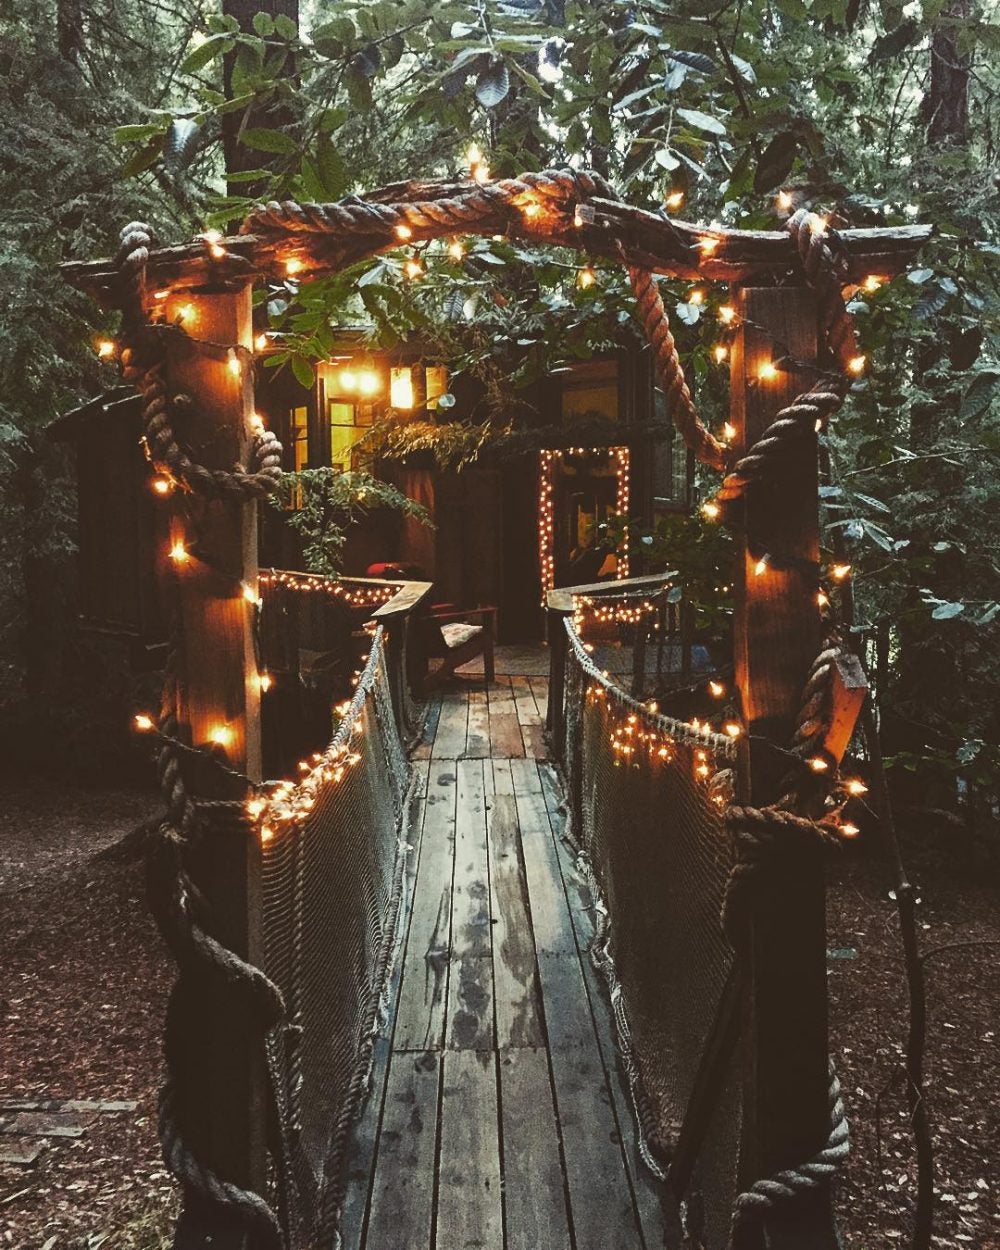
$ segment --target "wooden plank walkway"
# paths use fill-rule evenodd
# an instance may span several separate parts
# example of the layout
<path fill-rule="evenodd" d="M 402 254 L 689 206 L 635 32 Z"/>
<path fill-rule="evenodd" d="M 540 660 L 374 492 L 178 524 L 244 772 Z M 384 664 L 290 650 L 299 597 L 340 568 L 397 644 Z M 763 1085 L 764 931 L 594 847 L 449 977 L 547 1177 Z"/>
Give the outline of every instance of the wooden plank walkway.
<path fill-rule="evenodd" d="M 547 696 L 545 678 L 501 677 L 486 691 L 478 678 L 438 695 L 425 740 L 415 752 L 420 783 L 408 877 L 410 898 L 394 974 L 394 1006 L 377 1047 L 372 1096 L 357 1128 L 344 1219 L 344 1250 L 653 1250 L 680 1245 L 674 1221 L 662 1211 L 660 1193 L 637 1159 L 628 1095 L 618 1068 L 606 997 L 585 953 L 592 929 L 589 895 L 564 844 L 554 773 L 545 759 L 542 732 Z"/>

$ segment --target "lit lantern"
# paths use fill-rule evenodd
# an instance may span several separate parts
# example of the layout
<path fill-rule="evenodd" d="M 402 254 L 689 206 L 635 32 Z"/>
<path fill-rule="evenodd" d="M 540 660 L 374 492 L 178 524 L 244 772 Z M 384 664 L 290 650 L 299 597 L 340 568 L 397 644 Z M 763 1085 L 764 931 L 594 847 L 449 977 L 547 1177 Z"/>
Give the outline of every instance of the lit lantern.
<path fill-rule="evenodd" d="M 371 397 L 378 392 L 381 384 L 378 373 L 371 369 L 364 369 L 358 375 L 357 383 L 359 392 L 363 395 Z"/>
<path fill-rule="evenodd" d="M 391 367 L 390 376 L 390 403 L 393 408 L 409 411 L 415 406 L 415 396 L 412 367 L 407 366 Z"/>

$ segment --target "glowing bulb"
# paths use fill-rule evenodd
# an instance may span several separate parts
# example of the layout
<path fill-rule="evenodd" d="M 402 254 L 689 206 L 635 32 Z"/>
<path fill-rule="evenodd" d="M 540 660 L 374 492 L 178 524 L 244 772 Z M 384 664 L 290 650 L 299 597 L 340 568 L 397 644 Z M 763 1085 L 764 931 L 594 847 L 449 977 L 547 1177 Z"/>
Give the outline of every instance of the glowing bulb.
<path fill-rule="evenodd" d="M 260 839 L 263 844 L 270 842 L 274 836 L 274 831 L 269 825 L 263 825 L 260 830 Z"/>
<path fill-rule="evenodd" d="M 721 305 L 718 310 L 718 317 L 723 323 L 728 325 L 735 319 L 736 311 L 734 307 L 730 305 Z"/>
<path fill-rule="evenodd" d="M 213 259 L 219 260 L 226 256 L 226 249 L 220 244 L 216 242 L 213 242 L 209 244 L 208 250 Z"/>
<path fill-rule="evenodd" d="M 351 370 L 345 369 L 340 371 L 340 383 L 343 390 L 348 391 L 356 389 L 358 384 L 357 375 Z"/>
<path fill-rule="evenodd" d="M 871 274 L 866 276 L 862 285 L 864 290 L 868 293 L 875 293 L 884 283 L 885 279 L 879 275 Z"/>
<path fill-rule="evenodd" d="M 770 381 L 776 379 L 779 371 L 773 361 L 764 361 L 758 367 L 757 373 L 759 378 L 764 381 Z"/>
<path fill-rule="evenodd" d="M 227 368 L 231 376 L 235 377 L 239 377 L 241 373 L 241 363 L 239 358 L 236 353 L 231 351 L 228 357 L 227 364 Z"/>
<path fill-rule="evenodd" d="M 858 797 L 867 793 L 868 787 L 864 782 L 857 778 L 846 779 L 845 787 L 852 796 Z"/>
<path fill-rule="evenodd" d="M 789 192 L 783 190 L 778 193 L 776 201 L 777 207 L 781 212 L 790 212 L 793 206 L 793 198 Z"/>
<path fill-rule="evenodd" d="M 727 441 L 731 441 L 736 438 L 737 432 L 736 428 L 732 423 L 728 421 L 724 423 L 723 430 L 723 436 Z"/>
<path fill-rule="evenodd" d="M 577 279 L 578 285 L 582 288 L 586 289 L 596 284 L 597 278 L 595 271 L 591 267 L 587 267 L 579 271 Z"/>
<path fill-rule="evenodd" d="M 218 244 L 223 237 L 220 231 L 216 229 L 210 229 L 203 232 L 201 236 L 208 244 Z"/>
<path fill-rule="evenodd" d="M 538 216 L 541 212 L 541 206 L 537 201 L 531 200 L 524 204 L 523 208 L 523 212 L 526 217 L 532 218 Z"/>
<path fill-rule="evenodd" d="M 448 246 L 448 253 L 451 258 L 456 261 L 461 261 L 465 254 L 465 249 L 461 241 L 455 240 Z"/>
<path fill-rule="evenodd" d="M 474 140 L 469 146 L 466 153 L 466 159 L 470 168 L 475 166 L 481 163 L 483 159 L 483 154 L 477 143 Z"/>
<path fill-rule="evenodd" d="M 580 229 L 584 224 L 584 219 L 578 206 L 574 211 L 573 226 Z"/>
<path fill-rule="evenodd" d="M 826 232 L 828 224 L 827 218 L 817 214 L 812 214 L 809 218 L 809 226 L 811 233 L 822 237 Z"/>
<path fill-rule="evenodd" d="M 208 734 L 209 741 L 214 745 L 224 748 L 231 745 L 234 740 L 234 734 L 233 730 L 230 726 L 223 724 L 219 724 L 212 727 Z"/>
<path fill-rule="evenodd" d="M 168 298 L 171 293 L 169 289 L 162 289 L 154 292 L 154 299 L 157 301 L 162 301 Z"/>
<path fill-rule="evenodd" d="M 261 601 L 259 594 L 249 583 L 242 583 L 242 594 L 245 601 L 255 607 L 260 605 Z"/>
<path fill-rule="evenodd" d="M 716 520 L 719 516 L 721 512 L 720 506 L 715 501 L 707 501 L 702 506 L 701 511 L 709 520 Z"/>
<path fill-rule="evenodd" d="M 183 542 L 177 541 L 171 547 L 169 551 L 169 558 L 176 564 L 181 565 L 186 563 L 190 560 L 190 556 Z"/>
<path fill-rule="evenodd" d="M 766 557 L 761 557 L 755 564 L 754 569 L 755 575 L 760 576 L 767 570 L 767 562 Z"/>
<path fill-rule="evenodd" d="M 423 267 L 418 260 L 408 260 L 405 266 L 406 275 L 411 279 L 416 279 L 423 275 Z"/>
<path fill-rule="evenodd" d="M 484 162 L 477 165 L 473 172 L 474 179 L 478 184 L 482 185 L 489 181 L 489 166 Z"/>
<path fill-rule="evenodd" d="M 404 223 L 396 225 L 395 230 L 395 235 L 401 240 L 407 240 L 411 238 L 413 233 L 411 227 Z"/>
<path fill-rule="evenodd" d="M 364 370 L 359 374 L 358 381 L 358 388 L 361 393 L 369 396 L 375 394 L 379 388 L 379 379 L 378 374 L 370 370 Z"/>
<path fill-rule="evenodd" d="M 257 819 L 264 812 L 266 805 L 266 801 L 262 798 L 256 797 L 247 801 L 246 806 L 246 813 L 253 819 Z"/>
<path fill-rule="evenodd" d="M 293 276 L 301 272 L 304 267 L 304 263 L 300 258 L 292 257 L 285 262 L 285 271 L 288 276 Z"/>
<path fill-rule="evenodd" d="M 164 475 L 156 475 L 151 480 L 151 488 L 157 495 L 164 496 L 170 494 L 173 489 L 174 483 L 172 479 Z"/>
<path fill-rule="evenodd" d="M 733 738 L 739 737 L 743 731 L 741 725 L 736 722 L 727 722 L 724 726 L 725 733 L 729 736 Z"/>
<path fill-rule="evenodd" d="M 255 347 L 258 352 L 265 351 L 269 344 L 269 336 L 265 333 L 261 333 L 255 337 Z"/>
<path fill-rule="evenodd" d="M 823 773 L 829 770 L 829 762 L 824 758 L 820 756 L 816 756 L 811 758 L 808 762 L 810 769 L 817 773 Z"/>
<path fill-rule="evenodd" d="M 700 305 L 704 302 L 704 291 L 698 287 L 688 292 L 687 300 L 689 304 Z"/>
<path fill-rule="evenodd" d="M 273 682 L 271 675 L 266 672 L 264 672 L 257 675 L 256 681 L 258 688 L 261 693 L 265 693 L 272 688 Z"/>
<path fill-rule="evenodd" d="M 258 437 L 262 436 L 265 432 L 266 428 L 263 418 L 258 413 L 254 412 L 249 416 L 249 425 L 252 433 Z"/>
<path fill-rule="evenodd" d="M 851 358 L 848 362 L 848 370 L 856 376 L 860 376 L 864 371 L 867 359 L 865 355 L 860 354 Z"/>
<path fill-rule="evenodd" d="M 843 580 L 850 574 L 852 566 L 846 563 L 841 563 L 833 566 L 830 571 L 832 577 L 839 581 Z"/>
<path fill-rule="evenodd" d="M 191 303 L 186 303 L 177 308 L 176 315 L 179 321 L 183 323 L 194 322 L 196 319 L 196 309 Z"/>
<path fill-rule="evenodd" d="M 724 696 L 725 692 L 725 686 L 721 683 L 711 679 L 708 684 L 709 691 L 714 698 L 720 698 Z"/>
<path fill-rule="evenodd" d="M 817 594 L 817 603 L 821 608 L 829 606 L 830 601 L 828 595 L 821 589 Z"/>
<path fill-rule="evenodd" d="M 713 355 L 716 362 L 720 364 L 724 362 L 728 355 L 728 348 L 722 344 L 717 344 L 713 350 Z"/>
<path fill-rule="evenodd" d="M 665 203 L 667 208 L 671 210 L 676 210 L 683 206 L 685 196 L 682 191 L 677 190 L 670 193 L 666 198 Z"/>
<path fill-rule="evenodd" d="M 116 345 L 114 341 L 109 339 L 103 339 L 98 341 L 96 347 L 97 355 L 102 359 L 109 359 L 114 357 L 116 350 Z"/>
<path fill-rule="evenodd" d="M 137 714 L 134 718 L 134 725 L 137 730 L 141 732 L 148 732 L 154 728 L 154 721 L 148 714 Z"/>
<path fill-rule="evenodd" d="M 848 822 L 839 826 L 839 830 L 842 836 L 849 839 L 857 836 L 860 832 L 859 827 L 852 823 Z"/>
<path fill-rule="evenodd" d="M 720 242 L 718 238 L 707 236 L 700 238 L 697 245 L 702 252 L 706 257 L 714 254 L 718 247 Z"/>

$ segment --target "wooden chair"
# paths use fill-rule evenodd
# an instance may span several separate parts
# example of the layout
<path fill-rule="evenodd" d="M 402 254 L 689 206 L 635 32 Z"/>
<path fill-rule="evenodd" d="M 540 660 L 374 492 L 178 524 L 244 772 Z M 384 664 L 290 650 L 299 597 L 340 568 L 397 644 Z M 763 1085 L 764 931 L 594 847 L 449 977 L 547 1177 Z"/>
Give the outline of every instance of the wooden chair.
<path fill-rule="evenodd" d="M 494 651 L 496 606 L 480 606 L 469 609 L 458 609 L 450 604 L 434 604 L 423 618 L 425 654 L 429 657 L 442 659 L 440 665 L 428 671 L 425 680 L 426 687 L 445 682 L 463 665 L 482 655 L 485 682 L 490 685 L 495 679 Z M 467 625 L 475 629 L 475 634 L 452 642 L 447 635 L 459 632 L 448 629 L 452 625 Z"/>

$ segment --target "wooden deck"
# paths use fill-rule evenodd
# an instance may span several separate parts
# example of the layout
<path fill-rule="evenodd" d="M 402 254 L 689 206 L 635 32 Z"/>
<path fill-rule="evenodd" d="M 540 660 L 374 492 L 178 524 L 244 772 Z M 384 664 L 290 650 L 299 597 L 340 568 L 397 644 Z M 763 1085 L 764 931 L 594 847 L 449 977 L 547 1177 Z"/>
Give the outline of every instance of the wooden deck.
<path fill-rule="evenodd" d="M 541 737 L 548 682 L 537 676 L 499 678 L 487 693 L 479 679 L 448 690 L 431 710 L 426 739 L 416 753 L 421 782 L 409 869 L 410 899 L 393 984 L 393 1008 L 378 1046 L 372 1096 L 356 1136 L 344 1222 L 346 1250 L 639 1250 L 679 1244 L 666 1230 L 658 1193 L 636 1157 L 630 1106 L 618 1071 L 606 999 L 585 952 L 593 926 L 589 897 L 560 838 L 562 820 Z"/>

